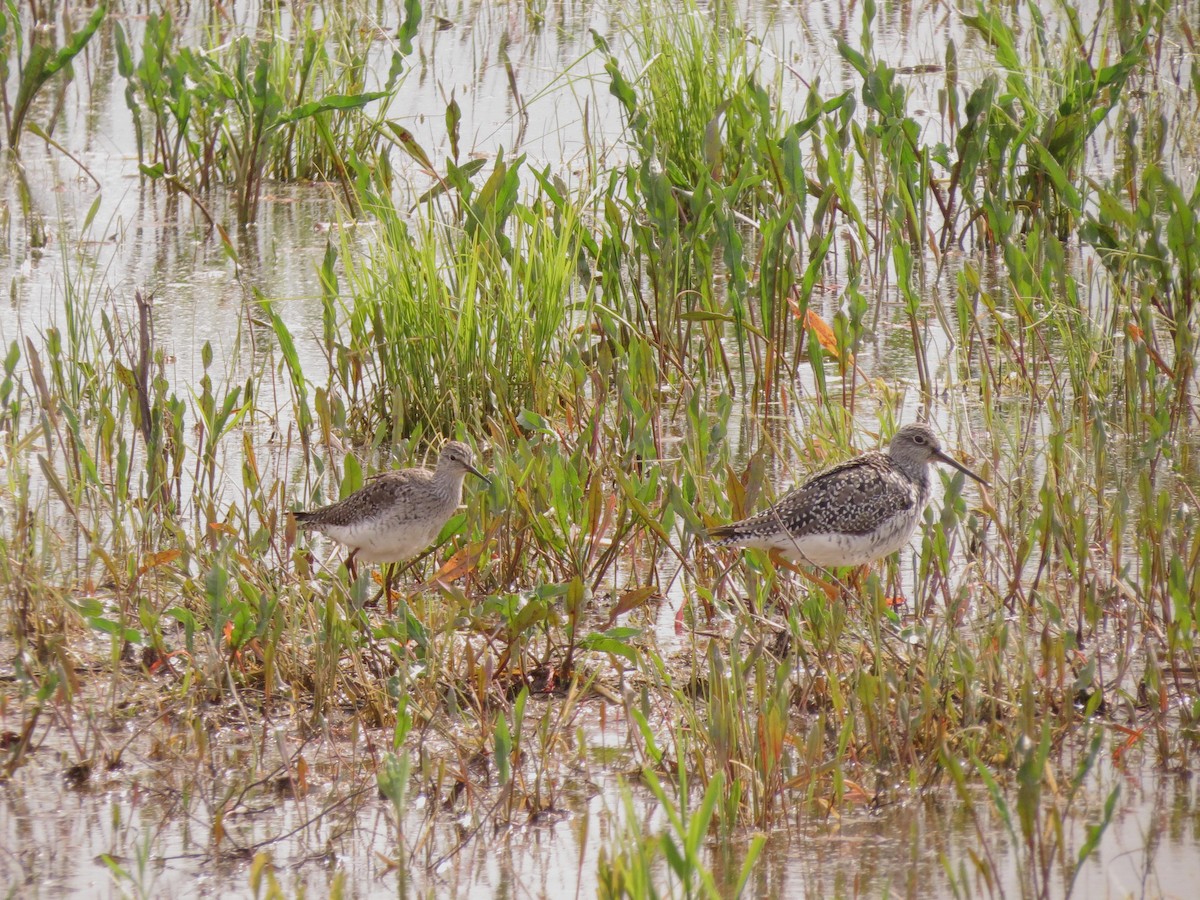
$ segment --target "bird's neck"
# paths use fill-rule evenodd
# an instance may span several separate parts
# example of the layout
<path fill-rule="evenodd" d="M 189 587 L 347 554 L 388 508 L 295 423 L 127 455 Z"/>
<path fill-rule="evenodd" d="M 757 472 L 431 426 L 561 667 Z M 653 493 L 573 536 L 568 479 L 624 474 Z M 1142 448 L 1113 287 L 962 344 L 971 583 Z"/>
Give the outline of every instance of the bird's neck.
<path fill-rule="evenodd" d="M 465 474 L 461 472 L 444 470 L 436 470 L 433 480 L 434 484 L 439 493 L 460 499 Z"/>
<path fill-rule="evenodd" d="M 917 501 L 918 509 L 923 510 L 928 504 L 931 498 L 932 493 L 929 466 L 924 466 L 919 474 L 914 478 L 914 482 L 917 488 L 918 494 Z"/>
<path fill-rule="evenodd" d="M 927 497 L 930 490 L 930 465 L 925 462 L 917 462 L 907 459 L 892 457 L 892 461 L 899 470 L 916 484 L 923 496 Z"/>
<path fill-rule="evenodd" d="M 930 466 L 929 462 L 914 462 L 910 460 L 900 460 L 893 456 L 892 461 L 898 469 L 908 477 L 917 489 L 917 503 L 923 510 L 928 502 L 932 491 L 932 483 L 929 472 Z"/>

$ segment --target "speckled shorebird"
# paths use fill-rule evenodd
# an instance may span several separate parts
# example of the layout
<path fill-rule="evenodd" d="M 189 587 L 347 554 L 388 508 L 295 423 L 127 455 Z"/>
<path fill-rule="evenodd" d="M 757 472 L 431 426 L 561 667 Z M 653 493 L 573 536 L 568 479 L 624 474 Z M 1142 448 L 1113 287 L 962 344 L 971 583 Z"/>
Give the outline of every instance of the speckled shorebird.
<path fill-rule="evenodd" d="M 300 528 L 315 530 L 351 549 L 345 564 L 353 580 L 356 560 L 371 563 L 393 563 L 408 559 L 433 542 L 461 502 L 463 482 L 468 472 L 490 484 L 490 480 L 474 465 L 474 454 L 470 447 L 462 442 L 450 441 L 441 449 L 436 470 L 409 468 L 384 472 L 373 477 L 359 490 L 339 502 L 312 511 L 295 511 L 294 516 Z M 391 611 L 390 583 L 385 583 L 384 590 Z"/>
<path fill-rule="evenodd" d="M 943 452 L 934 433 L 925 424 L 910 424 L 898 429 L 886 452 L 871 451 L 821 472 L 788 493 L 772 507 L 752 517 L 708 531 L 708 537 L 714 544 L 767 550 L 791 560 L 823 568 L 865 566 L 902 548 L 910 539 L 932 494 L 928 463 L 935 461 L 946 463 L 986 486 L 985 480 Z"/>

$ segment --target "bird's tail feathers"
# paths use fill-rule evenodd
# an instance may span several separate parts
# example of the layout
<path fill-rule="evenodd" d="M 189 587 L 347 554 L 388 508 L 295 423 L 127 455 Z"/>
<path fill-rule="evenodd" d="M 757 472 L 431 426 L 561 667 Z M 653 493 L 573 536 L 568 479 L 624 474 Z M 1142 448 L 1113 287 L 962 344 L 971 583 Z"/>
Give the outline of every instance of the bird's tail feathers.
<path fill-rule="evenodd" d="M 736 530 L 731 526 L 720 526 L 707 530 L 706 537 L 709 542 L 720 542 L 730 540 L 736 536 Z"/>

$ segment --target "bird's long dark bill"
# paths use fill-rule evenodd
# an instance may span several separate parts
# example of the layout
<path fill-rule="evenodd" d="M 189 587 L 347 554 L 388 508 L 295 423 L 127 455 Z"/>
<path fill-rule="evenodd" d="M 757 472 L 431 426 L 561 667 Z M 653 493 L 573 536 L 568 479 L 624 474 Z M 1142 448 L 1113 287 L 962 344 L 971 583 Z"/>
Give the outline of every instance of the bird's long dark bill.
<path fill-rule="evenodd" d="M 491 485 L 491 480 L 479 470 L 473 466 L 465 464 L 468 471 L 484 481 L 487 485 Z"/>
<path fill-rule="evenodd" d="M 944 453 L 939 451 L 935 455 L 938 460 L 951 466 L 957 469 L 986 487 L 990 487 L 989 483 L 984 479 L 968 468 Z"/>

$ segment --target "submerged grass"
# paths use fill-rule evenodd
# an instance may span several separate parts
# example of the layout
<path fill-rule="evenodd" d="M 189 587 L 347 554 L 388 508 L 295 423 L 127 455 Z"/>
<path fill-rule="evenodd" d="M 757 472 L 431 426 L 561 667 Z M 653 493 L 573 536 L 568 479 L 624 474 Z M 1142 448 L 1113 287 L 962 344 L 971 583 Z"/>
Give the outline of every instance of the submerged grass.
<path fill-rule="evenodd" d="M 146 173 L 208 191 L 205 157 L 228 141 L 234 215 L 248 221 L 265 177 L 337 177 L 363 221 L 332 236 L 320 268 L 322 335 L 294 333 L 269 297 L 239 324 L 260 347 L 249 371 L 221 369 L 206 346 L 195 385 L 174 373 L 149 294 L 115 297 L 71 257 L 60 322 L 8 344 L 0 390 L 4 482 L 0 542 L 6 657 L 0 778 L 19 786 L 55 745 L 65 777 L 83 785 L 130 778 L 192 829 L 188 852 L 248 859 L 251 889 L 275 891 L 283 864 L 252 820 L 263 806 L 280 806 L 329 853 L 370 809 L 387 824 L 382 864 L 402 893 L 423 890 L 493 837 L 574 816 L 587 836 L 598 779 L 621 797 L 588 866 L 604 896 L 738 895 L 761 853 L 796 823 L 909 801 L 942 787 L 960 798 L 979 849 L 940 859 L 944 890 L 1046 896 L 1070 892 L 1119 808 L 1115 789 L 1089 810 L 1099 771 L 1188 770 L 1196 758 L 1200 536 L 1195 509 L 1196 186 L 1161 160 L 1125 157 L 1108 182 L 1095 174 L 1087 150 L 1111 112 L 1134 119 L 1125 85 L 1159 77 L 1151 49 L 1165 22 L 1159 4 L 1105 10 L 1087 38 L 1074 12 L 1061 13 L 1065 72 L 1045 58 L 1054 44 L 1040 12 L 1024 45 L 1009 11 L 984 7 L 961 18 L 1006 71 L 970 85 L 954 54 L 941 141 L 917 126 L 903 75 L 876 46 L 875 5 L 864 5 L 862 37 L 838 45 L 853 87 L 829 97 L 814 83 L 797 122 L 785 120 L 777 64 L 751 52 L 732 10 L 669 12 L 645 2 L 630 10 L 630 31 L 594 40 L 625 122 L 622 164 L 570 182 L 510 151 L 460 163 L 457 102 L 445 109 L 451 158 L 435 163 L 382 103 L 368 128 L 338 117 L 368 104 L 361 62 L 334 63 L 351 19 L 297 20 L 295 44 L 236 36 L 218 50 L 186 47 L 166 14 L 147 23 L 140 62 L 126 49 L 119 63 L 147 123 Z M 899 366 L 953 447 L 977 458 L 995 486 L 982 495 L 945 476 L 914 561 L 889 561 L 849 597 L 831 602 L 751 552 L 740 562 L 702 545 L 704 528 L 758 508 L 804 474 L 877 443 L 914 412 L 907 385 L 883 380 L 882 347 L 911 360 Z M 437 436 L 486 447 L 493 483 L 470 494 L 427 558 L 416 562 L 394 619 L 379 615 L 369 574 L 351 583 L 328 546 L 297 543 L 285 510 L 352 492 L 373 469 L 420 462 Z M 149 64 L 168 57 L 232 88 L 224 123 L 149 98 L 174 82 Z M 105 858 L 116 884 L 152 893 L 154 835 L 130 829 Z M 395 143 L 416 159 L 434 187 L 420 197 L 401 196 L 382 148 Z M 619 732 L 615 761 L 596 761 L 609 729 Z M 1137 100 L 1160 114 L 1167 98 L 1151 90 Z M 133 723 L 132 737 L 109 738 L 109 722 Z M 911 607 L 887 602 L 908 584 Z"/>

